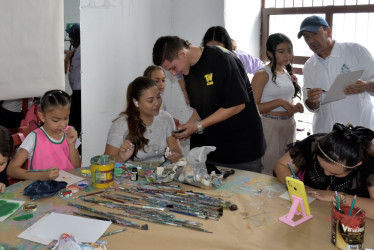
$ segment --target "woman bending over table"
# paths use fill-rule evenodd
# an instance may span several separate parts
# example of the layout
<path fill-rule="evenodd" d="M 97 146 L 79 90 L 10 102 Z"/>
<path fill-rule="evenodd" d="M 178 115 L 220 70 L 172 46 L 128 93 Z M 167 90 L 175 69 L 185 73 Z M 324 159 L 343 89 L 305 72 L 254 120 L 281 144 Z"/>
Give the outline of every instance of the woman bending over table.
<path fill-rule="evenodd" d="M 275 166 L 274 171 L 280 182 L 285 183 L 285 177 L 292 175 L 291 171 L 287 163 L 289 163 L 299 179 L 303 181 L 307 187 L 307 193 L 311 196 L 323 201 L 327 201 L 331 202 L 335 201 L 335 191 L 338 191 L 341 204 L 351 205 L 355 194 L 357 197 L 355 206 L 359 207 L 366 211 L 366 217 L 374 219 L 374 160 L 373 145 L 371 142 L 374 137 L 374 131 L 360 126 L 345 125 L 335 122 L 332 132 L 325 134 L 317 134 L 310 136 L 294 145 L 284 156 L 279 159 Z"/>

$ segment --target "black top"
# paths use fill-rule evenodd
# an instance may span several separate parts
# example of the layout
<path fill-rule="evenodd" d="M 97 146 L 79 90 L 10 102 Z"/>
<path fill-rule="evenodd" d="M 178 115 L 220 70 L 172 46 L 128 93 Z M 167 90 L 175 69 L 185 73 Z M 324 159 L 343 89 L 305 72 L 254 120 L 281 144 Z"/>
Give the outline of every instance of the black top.
<path fill-rule="evenodd" d="M 186 88 L 189 98 L 191 107 L 195 108 L 201 119 L 205 119 L 221 108 L 228 108 L 245 103 L 245 109 L 231 118 L 206 128 L 204 134 L 198 136 L 198 141 L 194 136 L 191 138 L 193 147 L 204 146 L 216 146 L 216 151 L 212 152 L 208 155 L 208 160 L 213 162 L 235 164 L 249 162 L 260 158 L 264 153 L 266 145 L 264 138 L 261 120 L 258 111 L 251 88 L 250 83 L 242 64 L 231 52 L 221 47 L 215 46 L 206 46 L 199 61 L 193 66 L 190 69 L 189 75 L 184 76 L 186 83 Z"/>
<path fill-rule="evenodd" d="M 363 197 L 370 198 L 367 187 L 374 186 L 374 157 L 371 157 L 360 166 L 352 170 L 352 172 L 346 176 L 341 178 L 325 175 L 323 168 L 320 165 L 316 157 L 316 150 L 318 139 L 324 136 L 326 134 L 316 134 L 296 143 L 294 147 L 290 149 L 289 153 L 295 165 L 301 172 L 296 175 L 300 176 L 301 173 L 304 173 L 304 182 L 308 187 L 324 190 L 329 189 L 334 191 L 338 191 L 353 195 L 357 194 L 358 196 Z"/>

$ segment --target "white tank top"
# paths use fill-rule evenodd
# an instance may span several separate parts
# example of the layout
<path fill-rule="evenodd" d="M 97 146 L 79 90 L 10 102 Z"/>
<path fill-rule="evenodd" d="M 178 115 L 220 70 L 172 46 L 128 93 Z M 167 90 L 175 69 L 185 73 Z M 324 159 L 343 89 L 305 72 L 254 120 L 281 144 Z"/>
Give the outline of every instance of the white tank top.
<path fill-rule="evenodd" d="M 264 88 L 261 99 L 261 103 L 263 103 L 275 100 L 281 98 L 288 101 L 290 104 L 295 90 L 290 76 L 284 69 L 284 74 L 280 75 L 281 74 L 277 74 L 276 81 L 276 83 L 273 82 L 272 77 L 273 75 L 269 66 L 267 65 L 262 68 L 265 70 L 269 77 L 269 79 Z M 273 111 L 279 112 L 286 111 L 284 108 L 280 106 L 272 110 Z"/>

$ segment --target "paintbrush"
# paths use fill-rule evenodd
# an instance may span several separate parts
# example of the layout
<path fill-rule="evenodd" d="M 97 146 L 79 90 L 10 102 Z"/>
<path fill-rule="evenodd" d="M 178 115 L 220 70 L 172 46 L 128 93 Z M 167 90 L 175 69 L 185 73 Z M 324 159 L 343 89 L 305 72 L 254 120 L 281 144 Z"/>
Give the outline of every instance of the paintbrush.
<path fill-rule="evenodd" d="M 357 215 L 362 209 L 361 207 L 353 216 L 353 217 Z"/>
<path fill-rule="evenodd" d="M 101 190 L 103 191 L 99 191 L 97 192 L 91 193 L 84 195 L 82 195 L 75 198 L 80 198 L 94 195 L 99 194 L 107 191 L 105 190 Z"/>
<path fill-rule="evenodd" d="M 74 215 L 83 216 L 89 218 L 100 220 L 107 221 L 111 221 L 111 222 L 116 224 L 115 220 L 109 218 L 93 215 L 77 212 L 73 212 Z"/>
<path fill-rule="evenodd" d="M 84 213 L 77 212 L 73 212 L 74 216 L 75 215 L 81 216 L 89 218 L 94 219 L 105 221 L 109 221 L 113 223 L 114 224 L 120 225 L 123 226 L 128 226 L 128 224 L 124 223 L 122 223 L 114 219 L 112 219 L 104 217 L 93 215 L 88 214 Z M 104 236 L 103 234 L 102 238 Z"/>
<path fill-rule="evenodd" d="M 183 184 L 198 188 L 203 189 L 205 189 L 200 186 L 188 183 L 189 182 L 180 182 Z"/>
<path fill-rule="evenodd" d="M 55 169 L 42 169 L 38 170 L 26 170 L 26 172 L 48 172 L 53 170 Z"/>
<path fill-rule="evenodd" d="M 122 228 L 122 229 L 109 232 L 108 233 L 104 233 L 101 237 L 109 236 L 117 233 L 122 232 L 127 230 L 127 228 Z"/>
<path fill-rule="evenodd" d="M 76 203 L 70 202 L 68 202 L 68 205 L 72 206 L 94 213 L 105 216 L 109 217 L 110 222 L 111 221 L 113 220 L 116 222 L 113 222 L 121 225 L 126 226 L 127 226 L 144 230 L 148 230 L 148 224 L 140 225 L 134 222 L 120 218 L 114 216 L 85 206 Z"/>

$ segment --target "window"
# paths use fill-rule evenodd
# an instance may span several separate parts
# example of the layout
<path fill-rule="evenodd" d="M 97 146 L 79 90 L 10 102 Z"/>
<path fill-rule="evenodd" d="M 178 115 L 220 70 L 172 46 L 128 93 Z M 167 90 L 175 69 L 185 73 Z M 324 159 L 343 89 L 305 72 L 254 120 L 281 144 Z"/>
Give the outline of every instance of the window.
<path fill-rule="evenodd" d="M 332 28 L 332 35 L 334 39 L 343 42 L 358 42 L 367 48 L 374 55 L 374 35 L 372 31 L 374 27 L 374 0 L 264 0 L 264 7 L 262 12 L 261 43 L 261 59 L 266 61 L 265 46 L 266 40 L 269 34 L 278 32 L 286 34 L 293 42 L 295 55 L 294 63 L 303 65 L 312 53 L 303 40 L 304 39 L 297 39 L 297 35 L 301 23 L 307 16 L 314 15 L 318 15 L 325 18 Z M 302 74 L 301 69 L 296 72 Z"/>

